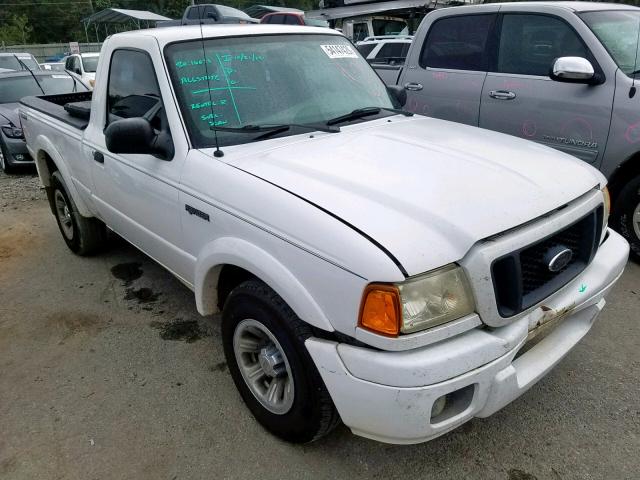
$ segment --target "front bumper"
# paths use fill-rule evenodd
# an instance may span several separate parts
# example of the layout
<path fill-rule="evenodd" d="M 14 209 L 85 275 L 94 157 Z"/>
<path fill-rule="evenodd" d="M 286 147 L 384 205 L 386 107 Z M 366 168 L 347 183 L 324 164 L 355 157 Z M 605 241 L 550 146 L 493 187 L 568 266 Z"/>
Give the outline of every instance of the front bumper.
<path fill-rule="evenodd" d="M 314 338 L 307 339 L 306 345 L 345 424 L 356 434 L 390 443 L 418 443 L 432 439 L 453 429 L 474 417 L 487 417 L 503 407 L 525 392 L 561 360 L 589 330 L 605 304 L 605 297 L 622 273 L 627 262 L 629 247 L 626 241 L 615 232 L 609 231 L 594 260 L 579 276 L 526 315 L 505 326 L 496 328 L 478 328 L 425 347 L 403 352 L 378 351 Z M 529 349 L 520 353 L 530 334 L 530 326 L 550 320 L 541 327 L 551 331 Z M 442 413 L 432 418 L 433 403 L 447 395 L 447 405 Z"/>
<path fill-rule="evenodd" d="M 0 134 L 5 145 L 9 158 L 4 160 L 10 165 L 22 165 L 33 164 L 33 159 L 28 150 L 26 142 L 24 138 L 14 139 L 6 136 L 0 132 Z"/>

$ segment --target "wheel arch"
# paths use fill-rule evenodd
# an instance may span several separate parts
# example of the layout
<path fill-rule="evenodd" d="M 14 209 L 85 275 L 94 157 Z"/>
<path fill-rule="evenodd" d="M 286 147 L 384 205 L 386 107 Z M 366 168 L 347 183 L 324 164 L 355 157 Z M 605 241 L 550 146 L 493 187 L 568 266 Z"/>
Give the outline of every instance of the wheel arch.
<path fill-rule="evenodd" d="M 80 195 L 77 190 L 68 167 L 62 156 L 52 142 L 44 136 L 40 135 L 36 139 L 34 143 L 36 144 L 34 159 L 40 180 L 47 192 L 48 198 L 51 194 L 51 176 L 55 171 L 59 171 L 63 178 L 69 194 L 76 205 L 80 214 L 86 217 L 93 216 Z"/>
<path fill-rule="evenodd" d="M 636 152 L 615 169 L 609 179 L 609 187 L 612 198 L 612 202 L 614 205 L 620 192 L 629 181 L 634 178 L 640 176 L 640 152 Z"/>
<path fill-rule="evenodd" d="M 226 297 L 236 285 L 249 278 L 255 278 L 265 283 L 277 293 L 288 304 L 298 317 L 313 326 L 329 331 L 334 331 L 333 327 L 313 297 L 293 273 L 278 260 L 266 251 L 252 243 L 242 239 L 233 237 L 223 237 L 212 242 L 203 249 L 197 260 L 194 282 L 194 289 L 198 311 L 204 315 L 213 314 L 220 310 Z"/>

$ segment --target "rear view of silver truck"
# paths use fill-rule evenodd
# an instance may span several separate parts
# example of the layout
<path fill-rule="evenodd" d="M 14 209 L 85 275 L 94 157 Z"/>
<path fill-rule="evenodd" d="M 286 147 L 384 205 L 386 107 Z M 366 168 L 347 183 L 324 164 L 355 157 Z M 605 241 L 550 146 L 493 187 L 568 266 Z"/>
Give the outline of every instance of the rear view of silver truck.
<path fill-rule="evenodd" d="M 442 9 L 428 14 L 418 29 L 404 65 L 373 65 L 385 84 L 403 86 L 408 96 L 407 109 L 416 113 L 502 132 L 550 146 L 580 159 L 600 169 L 609 180 L 613 208 L 610 224 L 630 242 L 633 258 L 640 261 L 640 95 L 636 95 L 636 76 L 640 74 L 640 63 L 637 58 L 640 21 L 640 9 L 625 5 L 584 2 L 538 2 L 483 5 Z"/>

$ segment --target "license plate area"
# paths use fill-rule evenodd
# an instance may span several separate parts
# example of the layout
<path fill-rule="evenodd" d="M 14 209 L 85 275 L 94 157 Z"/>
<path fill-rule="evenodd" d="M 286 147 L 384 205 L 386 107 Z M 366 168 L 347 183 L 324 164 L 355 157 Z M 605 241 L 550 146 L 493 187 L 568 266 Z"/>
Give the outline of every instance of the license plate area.
<path fill-rule="evenodd" d="M 544 306 L 538 308 L 529 323 L 529 331 L 523 347 L 516 353 L 515 359 L 528 351 L 539 343 L 545 338 L 565 319 L 571 314 L 575 307 L 575 303 L 560 309 L 554 309 Z"/>

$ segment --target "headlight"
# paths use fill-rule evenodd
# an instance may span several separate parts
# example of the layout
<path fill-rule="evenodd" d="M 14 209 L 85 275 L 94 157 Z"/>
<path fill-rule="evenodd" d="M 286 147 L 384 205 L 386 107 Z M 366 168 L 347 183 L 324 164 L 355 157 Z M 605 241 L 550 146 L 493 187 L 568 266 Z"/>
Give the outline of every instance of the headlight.
<path fill-rule="evenodd" d="M 3 133 L 9 138 L 15 139 L 24 138 L 23 132 L 21 128 L 10 126 L 3 126 L 2 129 Z"/>
<path fill-rule="evenodd" d="M 475 306 L 468 280 L 462 268 L 455 265 L 449 266 L 412 278 L 404 282 L 393 285 L 372 284 L 368 286 L 364 293 L 359 322 L 360 326 L 374 332 L 394 337 L 400 333 L 411 333 L 443 324 L 460 318 L 474 312 Z"/>

